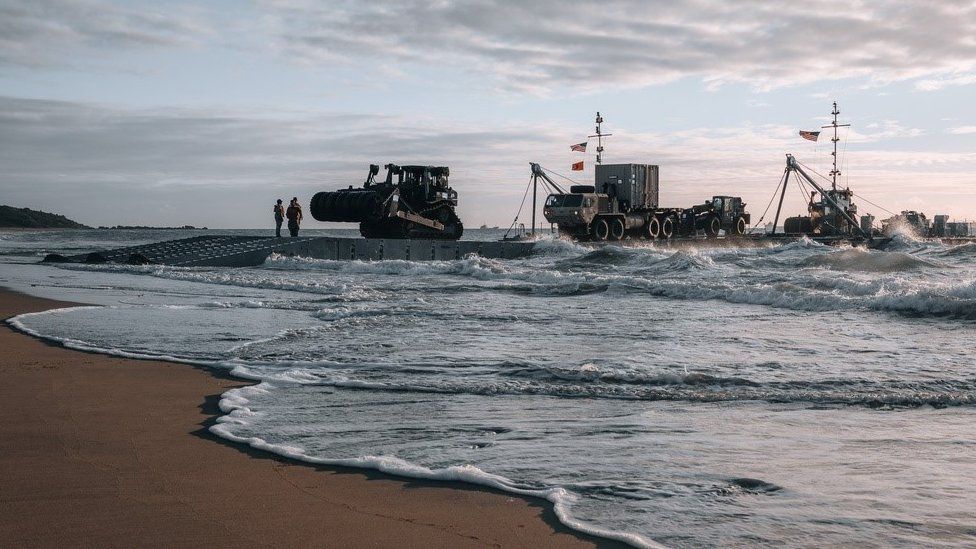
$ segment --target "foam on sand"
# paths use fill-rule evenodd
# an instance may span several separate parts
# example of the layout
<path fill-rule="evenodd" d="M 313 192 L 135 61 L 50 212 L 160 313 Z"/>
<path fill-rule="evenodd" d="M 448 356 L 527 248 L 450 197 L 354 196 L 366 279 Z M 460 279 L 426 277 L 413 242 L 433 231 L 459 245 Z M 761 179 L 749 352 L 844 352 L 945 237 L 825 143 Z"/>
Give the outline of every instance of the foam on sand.
<path fill-rule="evenodd" d="M 375 470 L 395 476 L 433 481 L 452 481 L 484 486 L 522 496 L 542 498 L 552 502 L 559 522 L 570 528 L 592 535 L 622 542 L 640 548 L 664 548 L 660 544 L 636 534 L 605 530 L 574 518 L 570 513 L 570 506 L 577 496 L 560 487 L 541 489 L 529 489 L 518 487 L 517 483 L 505 477 L 486 472 L 472 465 L 452 466 L 440 469 L 432 469 L 408 462 L 394 456 L 362 456 L 347 458 L 331 459 L 310 455 L 301 447 L 294 445 L 270 443 L 259 437 L 240 437 L 233 432 L 234 425 L 244 425 L 258 413 L 250 409 L 250 398 L 260 394 L 265 394 L 274 389 L 273 385 L 263 382 L 256 385 L 228 390 L 222 396 L 218 407 L 226 414 L 216 419 L 217 423 L 210 427 L 210 431 L 221 438 L 292 459 L 318 465 L 349 467 Z"/>

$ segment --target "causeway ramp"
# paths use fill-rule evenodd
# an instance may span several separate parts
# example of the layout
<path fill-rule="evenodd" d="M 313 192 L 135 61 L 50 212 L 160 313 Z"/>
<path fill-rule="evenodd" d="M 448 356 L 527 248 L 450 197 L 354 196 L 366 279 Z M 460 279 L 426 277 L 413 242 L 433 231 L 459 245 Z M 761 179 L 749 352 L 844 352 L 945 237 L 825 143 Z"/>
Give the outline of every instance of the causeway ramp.
<path fill-rule="evenodd" d="M 285 238 L 249 236 L 214 235 L 188 238 L 93 252 L 71 256 L 52 254 L 45 258 L 45 262 L 151 264 L 191 267 L 247 267 L 260 265 L 273 253 L 319 259 L 375 261 L 384 260 L 455 260 L 473 254 L 488 258 L 510 259 L 530 256 L 534 243 L 524 242 L 344 238 L 338 237 L 307 237 Z"/>

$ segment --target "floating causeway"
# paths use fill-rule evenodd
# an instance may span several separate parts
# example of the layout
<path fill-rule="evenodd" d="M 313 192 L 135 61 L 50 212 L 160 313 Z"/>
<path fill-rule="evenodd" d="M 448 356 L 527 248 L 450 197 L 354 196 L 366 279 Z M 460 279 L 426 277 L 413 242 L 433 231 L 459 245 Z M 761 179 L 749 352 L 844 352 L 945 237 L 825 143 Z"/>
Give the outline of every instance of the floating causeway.
<path fill-rule="evenodd" d="M 435 240 L 375 239 L 328 237 L 302 237 L 292 238 L 217 235 L 194 237 L 101 251 L 65 257 L 48 256 L 47 262 L 154 264 L 191 267 L 245 267 L 261 265 L 272 253 L 330 260 L 408 260 L 415 261 L 460 259 L 470 254 L 490 258 L 507 259 L 525 257 L 531 253 L 533 246 L 532 242 L 502 242 Z"/>

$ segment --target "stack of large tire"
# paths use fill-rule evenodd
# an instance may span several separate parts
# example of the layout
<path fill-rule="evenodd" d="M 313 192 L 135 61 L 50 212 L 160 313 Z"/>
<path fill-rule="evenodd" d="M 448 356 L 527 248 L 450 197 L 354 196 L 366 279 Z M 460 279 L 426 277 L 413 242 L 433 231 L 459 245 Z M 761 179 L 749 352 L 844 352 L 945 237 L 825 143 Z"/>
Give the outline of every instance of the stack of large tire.
<path fill-rule="evenodd" d="M 784 223 L 784 232 L 787 234 L 813 234 L 813 225 L 811 217 L 807 216 L 788 217 Z"/>
<path fill-rule="evenodd" d="M 382 202 L 380 196 L 374 191 L 367 189 L 349 189 L 329 192 L 319 192 L 314 195 L 310 204 L 310 212 L 315 219 L 319 221 L 346 222 L 359 222 L 366 221 L 376 218 L 379 214 L 379 208 Z"/>

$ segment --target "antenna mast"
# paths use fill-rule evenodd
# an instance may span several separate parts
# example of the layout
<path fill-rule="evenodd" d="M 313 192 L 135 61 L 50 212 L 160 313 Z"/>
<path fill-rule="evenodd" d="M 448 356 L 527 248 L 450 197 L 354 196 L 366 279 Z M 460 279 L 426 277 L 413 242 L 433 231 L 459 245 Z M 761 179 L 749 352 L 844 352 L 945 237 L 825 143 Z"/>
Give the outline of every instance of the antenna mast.
<path fill-rule="evenodd" d="M 590 135 L 587 137 L 591 138 L 596 137 L 598 141 L 596 160 L 597 165 L 602 163 L 602 154 L 604 150 L 602 143 L 602 138 L 610 136 L 613 134 L 603 134 L 601 131 L 601 126 L 603 119 L 599 111 L 597 112 L 595 122 L 596 122 L 595 135 Z"/>
<path fill-rule="evenodd" d="M 838 120 L 837 117 L 840 112 L 837 106 L 837 102 L 833 101 L 833 109 L 831 113 L 833 116 L 832 124 L 823 126 L 821 128 L 833 128 L 833 138 L 832 136 L 833 148 L 832 154 L 833 160 L 833 167 L 830 173 L 832 180 L 832 190 L 837 191 L 837 176 L 841 175 L 841 173 L 837 167 L 837 144 L 839 140 L 838 135 L 838 127 L 849 127 L 851 124 L 838 124 Z"/>

